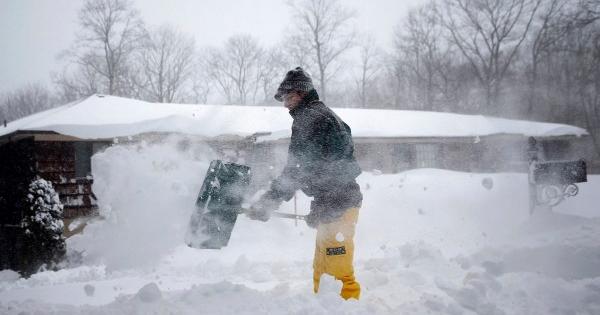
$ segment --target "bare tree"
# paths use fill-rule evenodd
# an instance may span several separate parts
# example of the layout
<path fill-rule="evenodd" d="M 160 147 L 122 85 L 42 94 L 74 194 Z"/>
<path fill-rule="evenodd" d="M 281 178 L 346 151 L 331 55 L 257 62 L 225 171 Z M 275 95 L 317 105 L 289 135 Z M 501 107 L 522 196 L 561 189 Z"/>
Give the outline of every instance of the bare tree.
<path fill-rule="evenodd" d="M 585 58 L 580 59 L 580 70 L 580 91 L 579 95 L 581 104 L 584 108 L 587 128 L 590 132 L 595 148 L 596 155 L 600 157 L 600 34 L 600 27 L 596 27 L 595 33 L 590 40 L 590 51 Z"/>
<path fill-rule="evenodd" d="M 563 27 L 565 15 L 561 13 L 567 4 L 568 0 L 549 0 L 541 4 L 533 24 L 533 36 L 530 46 L 531 64 L 528 78 L 529 92 L 528 102 L 526 111 L 527 117 L 532 117 L 534 108 L 538 106 L 540 99 L 537 92 L 538 88 L 538 80 L 540 59 L 544 53 L 547 53 L 554 45 L 558 41 L 567 34 L 567 28 Z"/>
<path fill-rule="evenodd" d="M 196 104 L 206 104 L 208 101 L 208 97 L 211 91 L 212 82 L 210 77 L 209 72 L 205 67 L 206 63 L 204 62 L 204 58 L 207 58 L 202 54 L 196 53 L 196 56 L 191 77 L 191 86 L 187 94 L 186 102 L 190 102 Z"/>
<path fill-rule="evenodd" d="M 327 84 L 331 77 L 336 74 L 341 65 L 334 65 L 343 53 L 349 50 L 354 44 L 355 32 L 351 28 L 351 22 L 355 14 L 341 5 L 339 0 L 301 0 L 298 2 L 289 2 L 294 14 L 296 32 L 292 33 L 290 41 L 295 42 L 298 49 L 309 49 L 311 61 L 317 65 L 318 75 L 317 79 L 322 98 L 326 100 L 328 91 Z"/>
<path fill-rule="evenodd" d="M 600 157 L 600 3 L 593 1 L 583 0 L 578 3 L 578 13 L 574 19 L 574 26 L 572 34 L 573 41 L 569 47 L 574 55 L 576 62 L 576 68 L 575 77 L 578 89 L 577 94 L 579 98 L 579 104 L 583 109 L 585 120 L 585 124 L 591 135 L 595 148 L 596 155 Z"/>
<path fill-rule="evenodd" d="M 398 54 L 390 53 L 385 53 L 382 57 L 384 63 L 390 65 L 382 68 L 382 80 L 378 80 L 379 87 L 382 92 L 383 97 L 378 105 L 383 108 L 402 109 L 407 109 L 411 107 L 407 97 L 410 84 L 407 73 L 409 72 L 404 62 L 400 59 Z"/>
<path fill-rule="evenodd" d="M 234 81 L 225 73 L 225 69 L 229 66 L 226 59 L 222 55 L 221 49 L 212 47 L 206 49 L 206 58 L 203 63 L 203 68 L 207 70 L 208 75 L 210 79 L 225 99 L 225 104 L 234 104 Z"/>
<path fill-rule="evenodd" d="M 0 122 L 3 123 L 5 121 L 9 122 L 50 108 L 56 105 L 56 100 L 45 86 L 40 83 L 30 83 L 13 91 L 8 92 L 0 96 Z"/>
<path fill-rule="evenodd" d="M 265 104 L 275 104 L 274 95 L 281 81 L 289 69 L 294 65 L 303 65 L 298 63 L 293 62 L 291 58 L 277 46 L 267 49 L 261 63 L 260 86 L 265 100 L 261 101 Z"/>
<path fill-rule="evenodd" d="M 235 35 L 230 37 L 222 49 L 210 49 L 206 66 L 209 70 L 210 77 L 214 80 L 229 104 L 236 103 L 245 105 L 255 100 L 261 72 L 260 66 L 263 60 L 264 54 L 264 50 L 259 45 L 256 39 L 248 35 Z"/>
<path fill-rule="evenodd" d="M 256 39 L 248 35 L 235 35 L 230 38 L 225 46 L 225 55 L 228 60 L 229 67 L 225 69 L 225 73 L 234 81 L 238 97 L 238 102 L 243 105 L 248 104 L 248 98 L 251 93 L 256 93 L 258 80 L 261 73 L 259 67 L 261 63 L 264 51 L 259 45 Z"/>
<path fill-rule="evenodd" d="M 453 42 L 458 48 L 471 67 L 474 73 L 485 92 L 486 112 L 496 114 L 500 111 L 498 100 L 502 82 L 518 51 L 527 36 L 534 17 L 541 0 L 443 0 L 445 10 L 440 10 L 440 17 L 449 31 Z"/>
<path fill-rule="evenodd" d="M 139 46 L 141 36 L 144 32 L 143 23 L 137 10 L 135 10 L 129 0 L 86 0 L 79 14 L 80 31 L 76 36 L 75 45 L 63 55 L 78 67 L 73 70 L 80 73 L 73 76 L 68 80 L 84 88 L 93 85 L 96 91 L 113 95 L 129 95 L 129 91 L 123 87 L 131 70 L 128 66 L 132 54 Z M 93 79 L 93 83 L 84 81 L 87 79 Z M 93 76 L 89 75 L 93 71 Z M 98 78 L 103 79 L 98 82 Z"/>
<path fill-rule="evenodd" d="M 420 7 L 410 10 L 404 23 L 395 29 L 395 48 L 400 62 L 404 62 L 409 72 L 411 84 L 414 84 L 415 103 L 422 104 L 424 110 L 434 110 L 438 104 L 447 104 L 454 96 L 455 86 L 452 72 L 453 64 L 453 52 L 449 44 L 445 39 L 447 32 L 441 23 L 435 2 L 430 2 Z"/>
<path fill-rule="evenodd" d="M 181 101 L 183 98 L 182 91 L 185 85 L 190 79 L 193 70 L 195 51 L 195 43 L 193 38 L 187 36 L 169 26 L 165 25 L 150 31 L 144 42 L 143 48 L 139 52 L 142 76 L 143 76 L 143 88 L 149 100 L 162 103 L 171 103 L 175 101 Z"/>
<path fill-rule="evenodd" d="M 368 95 L 374 86 L 374 81 L 375 77 L 381 69 L 380 58 L 382 54 L 375 41 L 372 35 L 367 35 L 359 46 L 359 72 L 355 79 L 356 93 L 358 97 L 358 102 L 361 107 L 368 107 Z"/>
<path fill-rule="evenodd" d="M 285 53 L 285 59 L 289 64 L 288 68 L 291 68 L 299 66 L 307 70 L 312 70 L 313 66 L 312 64 L 313 62 L 311 45 L 305 41 L 301 40 L 304 38 L 299 34 L 290 34 L 284 38 L 281 45 L 282 49 Z"/>
<path fill-rule="evenodd" d="M 540 49 L 540 54 L 536 61 L 535 86 L 535 96 L 533 101 L 536 106 L 531 106 L 531 88 L 528 92 L 525 104 L 529 114 L 541 119 L 585 126 L 585 115 L 580 97 L 582 96 L 581 85 L 587 84 L 580 78 L 587 77 L 581 74 L 593 69 L 593 65 L 583 66 L 582 60 L 589 60 L 590 42 L 592 38 L 589 34 L 589 29 L 593 29 L 596 19 L 589 6 L 594 1 L 580 0 L 576 1 L 568 1 L 550 22 L 548 27 L 544 32 L 544 37 L 539 45 Z M 527 79 L 531 80 L 532 73 L 527 73 Z M 596 1 L 596 6 L 600 5 Z M 532 40 L 538 38 L 534 36 Z"/>
<path fill-rule="evenodd" d="M 78 65 L 68 64 L 59 72 L 51 73 L 51 78 L 56 88 L 56 92 L 59 99 L 64 103 L 70 102 L 89 95 L 97 93 L 101 93 L 101 77 L 94 69 L 94 68 L 88 65 Z M 71 69 L 74 67 L 76 68 L 75 70 Z"/>
<path fill-rule="evenodd" d="M 530 101 L 531 95 L 527 94 L 523 101 L 525 106 L 541 119 L 557 122 L 578 125 L 587 129 L 592 137 L 596 152 L 600 155 L 600 84 L 600 29 L 600 14 L 596 13 L 600 7 L 600 3 L 596 1 L 582 0 L 566 2 L 548 23 L 548 27 L 542 32 L 543 37 L 536 41 L 540 33 L 538 28 L 533 34 L 531 47 L 539 47 L 540 54 L 537 63 L 535 94 L 535 105 L 532 109 Z"/>

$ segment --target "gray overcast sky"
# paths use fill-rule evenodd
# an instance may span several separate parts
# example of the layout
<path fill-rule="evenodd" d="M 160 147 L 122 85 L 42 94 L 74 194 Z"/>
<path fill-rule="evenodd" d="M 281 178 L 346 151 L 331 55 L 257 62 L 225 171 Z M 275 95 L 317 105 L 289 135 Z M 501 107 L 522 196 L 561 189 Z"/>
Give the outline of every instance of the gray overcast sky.
<path fill-rule="evenodd" d="M 68 48 L 72 42 L 77 28 L 77 13 L 83 1 L 76 0 L 0 0 L 0 92 L 16 88 L 28 82 L 50 83 L 49 72 L 61 69 L 55 58 L 62 50 Z M 228 36 L 237 33 L 248 33 L 259 38 L 264 45 L 273 45 L 281 39 L 286 29 L 290 27 L 290 11 L 284 0 L 134 0 L 135 5 L 148 25 L 157 25 L 168 23 L 187 33 L 194 35 L 198 46 L 222 44 Z M 371 32 L 382 46 L 389 46 L 394 26 L 402 19 L 408 7 L 424 2 L 423 0 L 342 0 L 343 4 L 357 11 L 357 26 L 360 31 Z"/>

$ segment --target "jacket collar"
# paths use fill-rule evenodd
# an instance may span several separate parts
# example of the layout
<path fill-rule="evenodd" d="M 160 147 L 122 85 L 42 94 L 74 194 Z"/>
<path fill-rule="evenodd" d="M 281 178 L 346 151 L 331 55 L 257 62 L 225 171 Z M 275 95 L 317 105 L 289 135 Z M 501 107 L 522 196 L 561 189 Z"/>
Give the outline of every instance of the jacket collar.
<path fill-rule="evenodd" d="M 301 100 L 297 107 L 289 111 L 290 115 L 294 118 L 298 115 L 298 113 L 302 112 L 304 108 L 308 107 L 310 103 L 314 101 L 318 101 L 319 100 L 319 96 L 316 90 L 312 89 L 314 90 L 309 91 L 307 95 Z"/>

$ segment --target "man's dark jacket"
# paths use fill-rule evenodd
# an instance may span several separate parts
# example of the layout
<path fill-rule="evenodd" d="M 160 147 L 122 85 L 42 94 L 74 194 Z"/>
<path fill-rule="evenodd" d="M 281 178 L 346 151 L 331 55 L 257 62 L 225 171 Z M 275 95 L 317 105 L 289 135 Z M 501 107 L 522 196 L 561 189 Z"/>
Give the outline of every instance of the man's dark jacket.
<path fill-rule="evenodd" d="M 340 217 L 348 208 L 360 206 L 362 199 L 360 188 L 354 179 L 362 172 L 354 156 L 354 148 L 350 127 L 345 123 L 329 108 L 319 100 L 317 92 L 313 90 L 290 113 L 293 118 L 292 133 L 288 153 L 287 163 L 281 175 L 272 182 L 270 191 L 266 192 L 266 197 L 271 199 L 288 201 L 292 198 L 296 190 L 301 189 L 306 195 L 315 197 L 311 207 L 311 215 L 316 217 L 319 222 L 328 223 Z"/>

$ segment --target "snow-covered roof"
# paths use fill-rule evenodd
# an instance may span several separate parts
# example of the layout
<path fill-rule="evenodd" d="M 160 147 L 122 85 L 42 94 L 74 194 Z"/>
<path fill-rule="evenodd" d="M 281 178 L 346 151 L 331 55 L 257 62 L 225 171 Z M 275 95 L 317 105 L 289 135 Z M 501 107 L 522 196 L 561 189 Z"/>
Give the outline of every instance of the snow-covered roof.
<path fill-rule="evenodd" d="M 36 114 L 8 123 L 7 127 L 0 127 L 0 136 L 19 130 L 46 130 L 85 139 L 108 138 L 133 135 L 149 132 L 175 132 L 210 137 L 222 135 L 234 135 L 247 136 L 259 132 L 272 132 L 271 139 L 289 137 L 292 119 L 285 108 L 260 106 L 173 104 L 154 103 L 112 96 L 93 95 L 87 98 Z M 468 115 L 434 112 L 397 110 L 338 108 L 333 108 L 335 112 L 350 126 L 355 137 L 457 137 L 482 136 L 496 134 L 519 134 L 527 136 L 553 136 L 574 135 L 578 136 L 588 134 L 584 129 L 568 125 L 496 118 L 477 115 Z"/>

